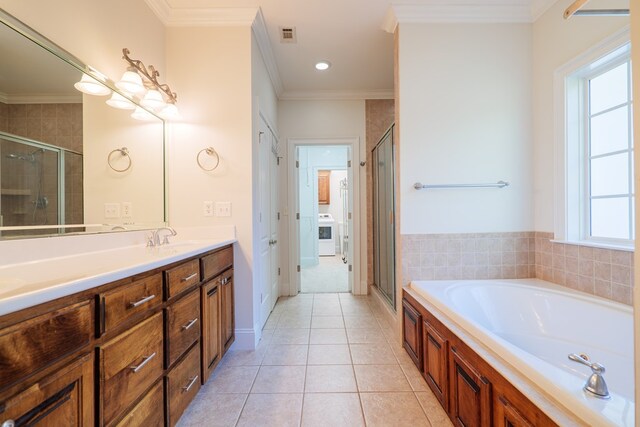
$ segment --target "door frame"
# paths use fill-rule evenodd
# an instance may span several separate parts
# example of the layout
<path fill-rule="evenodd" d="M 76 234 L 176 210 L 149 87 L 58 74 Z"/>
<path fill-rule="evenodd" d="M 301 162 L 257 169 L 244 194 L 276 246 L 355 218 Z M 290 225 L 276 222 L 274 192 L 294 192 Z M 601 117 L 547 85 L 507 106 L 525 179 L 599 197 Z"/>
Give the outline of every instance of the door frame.
<path fill-rule="evenodd" d="M 360 272 L 361 258 L 361 233 L 360 170 L 359 166 L 360 160 L 360 146 L 361 142 L 359 137 L 343 137 L 341 138 L 288 138 L 287 143 L 287 166 L 288 181 L 287 186 L 288 202 L 290 214 L 288 215 L 289 247 L 288 267 L 289 271 L 289 287 L 288 292 L 289 296 L 297 296 L 300 283 L 300 274 L 297 270 L 300 253 L 299 239 L 296 215 L 299 202 L 298 185 L 298 176 L 296 166 L 296 149 L 301 146 L 321 146 L 325 145 L 342 146 L 348 146 L 351 150 L 351 167 L 352 183 L 350 189 L 352 193 L 353 207 L 352 215 L 353 227 L 350 244 L 353 248 L 353 257 L 351 261 L 353 278 L 351 292 L 355 295 L 367 295 L 366 285 L 361 284 Z"/>

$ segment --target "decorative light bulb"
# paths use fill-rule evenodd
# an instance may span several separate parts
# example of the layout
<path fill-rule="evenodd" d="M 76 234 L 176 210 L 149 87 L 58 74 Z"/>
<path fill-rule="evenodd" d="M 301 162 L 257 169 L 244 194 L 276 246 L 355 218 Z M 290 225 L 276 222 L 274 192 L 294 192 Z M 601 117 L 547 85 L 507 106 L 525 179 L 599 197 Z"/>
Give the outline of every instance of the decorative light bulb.
<path fill-rule="evenodd" d="M 156 89 L 149 89 L 143 98 L 139 103 L 146 108 L 150 109 L 154 111 L 158 111 L 163 108 L 166 104 L 163 98 L 161 93 Z"/>
<path fill-rule="evenodd" d="M 80 81 L 75 83 L 74 86 L 76 89 L 86 94 L 100 96 L 108 95 L 112 91 L 107 87 L 100 83 L 94 78 L 84 73 Z"/>
<path fill-rule="evenodd" d="M 138 106 L 131 115 L 131 117 L 137 120 L 146 121 L 148 121 L 156 119 L 156 117 L 143 108 L 142 108 Z"/>
<path fill-rule="evenodd" d="M 121 80 L 116 83 L 116 87 L 125 92 L 132 95 L 139 94 L 145 91 L 142 79 L 135 69 L 130 67 L 125 72 L 122 77 Z"/>
<path fill-rule="evenodd" d="M 174 120 L 180 119 L 180 115 L 177 107 L 174 102 L 170 102 L 159 112 L 159 116 L 164 119 L 169 121 Z"/>
<path fill-rule="evenodd" d="M 320 61 L 315 64 L 315 68 L 320 71 L 324 71 L 330 68 L 331 67 L 331 63 L 329 61 L 323 60 L 321 61 Z"/>
<path fill-rule="evenodd" d="M 121 95 L 115 92 L 114 91 L 110 99 L 105 102 L 110 106 L 119 109 L 130 110 L 134 110 L 136 107 L 132 102 Z"/>

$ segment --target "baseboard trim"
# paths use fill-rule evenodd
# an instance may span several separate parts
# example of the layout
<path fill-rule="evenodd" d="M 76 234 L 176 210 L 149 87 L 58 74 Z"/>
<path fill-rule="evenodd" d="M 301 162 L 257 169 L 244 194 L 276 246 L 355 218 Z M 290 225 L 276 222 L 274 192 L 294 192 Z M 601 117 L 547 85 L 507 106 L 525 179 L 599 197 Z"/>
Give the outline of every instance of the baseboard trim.
<path fill-rule="evenodd" d="M 235 342 L 232 344 L 231 349 L 238 350 L 254 350 L 257 344 L 257 340 L 259 340 L 259 336 L 256 334 L 254 329 L 248 328 L 236 328 L 235 331 Z"/>

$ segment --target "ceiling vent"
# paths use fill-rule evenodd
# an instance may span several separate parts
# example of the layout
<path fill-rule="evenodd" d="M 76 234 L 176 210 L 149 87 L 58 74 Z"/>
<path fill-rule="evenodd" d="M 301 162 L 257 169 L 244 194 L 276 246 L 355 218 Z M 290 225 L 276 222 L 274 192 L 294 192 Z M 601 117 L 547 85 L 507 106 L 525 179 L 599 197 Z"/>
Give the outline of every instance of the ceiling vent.
<path fill-rule="evenodd" d="M 297 43 L 296 31 L 295 27 L 279 27 L 280 33 L 280 42 L 283 43 Z"/>

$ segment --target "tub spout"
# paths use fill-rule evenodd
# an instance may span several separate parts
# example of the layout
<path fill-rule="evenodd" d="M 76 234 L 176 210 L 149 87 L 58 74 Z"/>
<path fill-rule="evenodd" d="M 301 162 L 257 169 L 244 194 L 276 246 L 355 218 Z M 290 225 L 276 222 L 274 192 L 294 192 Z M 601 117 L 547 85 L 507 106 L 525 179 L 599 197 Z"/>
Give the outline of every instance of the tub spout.
<path fill-rule="evenodd" d="M 592 375 L 588 379 L 583 389 L 588 393 L 598 398 L 605 399 L 609 399 L 610 395 L 605 381 L 603 375 L 605 372 L 605 367 L 601 364 L 589 361 L 587 357 L 573 353 L 568 355 L 568 358 L 573 361 L 584 365 L 590 367 L 592 371 Z"/>

